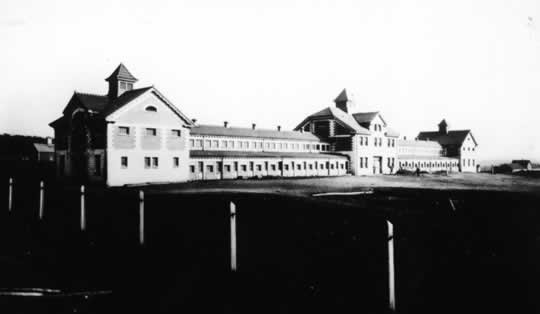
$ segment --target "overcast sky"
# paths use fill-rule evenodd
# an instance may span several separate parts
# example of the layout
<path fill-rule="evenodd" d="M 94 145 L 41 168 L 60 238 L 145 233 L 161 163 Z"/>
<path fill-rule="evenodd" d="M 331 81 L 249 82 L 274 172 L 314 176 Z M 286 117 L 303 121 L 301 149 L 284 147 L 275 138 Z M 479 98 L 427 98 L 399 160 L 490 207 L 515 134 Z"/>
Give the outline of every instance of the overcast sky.
<path fill-rule="evenodd" d="M 540 158 L 540 0 L 464 0 L 442 1 L 429 0 L 407 1 L 380 0 L 372 1 L 139 1 L 0 1 L 0 7 L 0 132 L 46 136 L 54 134 L 48 124 L 58 117 L 74 91 L 104 94 L 108 91 L 105 79 L 121 61 L 140 80 L 135 87 L 154 85 L 183 112 L 201 123 L 220 124 L 226 119 L 234 126 L 249 126 L 254 123 L 263 128 L 275 128 L 278 124 L 289 130 L 310 114 L 330 105 L 344 87 L 353 93 L 357 104 L 355 111 L 380 111 L 388 124 L 408 137 L 413 137 L 421 130 L 434 130 L 442 117 L 448 121 L 451 129 L 471 129 L 480 145 L 480 159 Z"/>

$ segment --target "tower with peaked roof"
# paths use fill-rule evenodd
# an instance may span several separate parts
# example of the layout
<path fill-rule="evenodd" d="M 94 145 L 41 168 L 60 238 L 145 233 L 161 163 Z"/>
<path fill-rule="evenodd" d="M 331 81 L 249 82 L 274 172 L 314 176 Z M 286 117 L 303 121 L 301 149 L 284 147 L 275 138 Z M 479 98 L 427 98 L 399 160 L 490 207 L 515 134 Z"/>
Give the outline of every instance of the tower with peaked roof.
<path fill-rule="evenodd" d="M 353 103 L 351 98 L 348 94 L 345 88 L 342 91 L 334 101 L 336 103 L 336 107 L 340 109 L 346 113 L 350 113 Z"/>
<path fill-rule="evenodd" d="M 134 84 L 138 81 L 129 71 L 121 62 L 120 64 L 113 72 L 110 76 L 105 79 L 109 84 L 108 96 L 111 101 L 117 98 L 125 92 L 133 89 Z"/>
<path fill-rule="evenodd" d="M 448 127 L 449 127 L 444 118 L 438 125 L 439 129 L 439 133 L 443 135 L 449 134 L 448 133 Z"/>

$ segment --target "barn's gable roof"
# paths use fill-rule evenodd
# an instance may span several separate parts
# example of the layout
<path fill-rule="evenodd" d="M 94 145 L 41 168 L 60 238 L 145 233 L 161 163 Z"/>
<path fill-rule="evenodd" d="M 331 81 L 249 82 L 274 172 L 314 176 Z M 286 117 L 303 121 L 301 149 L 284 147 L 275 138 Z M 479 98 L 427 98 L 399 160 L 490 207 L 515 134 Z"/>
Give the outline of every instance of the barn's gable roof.
<path fill-rule="evenodd" d="M 369 130 L 363 127 L 350 115 L 338 108 L 332 107 L 328 107 L 324 109 L 313 114 L 309 116 L 300 123 L 295 129 L 295 130 L 299 129 L 306 123 L 311 120 L 317 119 L 321 119 L 325 118 L 334 119 L 344 126 L 348 128 L 355 133 L 365 135 L 369 135 L 371 134 Z"/>
<path fill-rule="evenodd" d="M 471 132 L 470 130 L 451 130 L 447 134 L 441 133 L 437 131 L 421 132 L 418 134 L 417 139 L 422 140 L 430 140 L 439 142 L 442 145 L 456 145 L 460 146 Z M 471 133 L 471 137 L 477 146 L 477 143 Z"/>
<path fill-rule="evenodd" d="M 381 113 L 377 111 L 375 112 L 366 112 L 356 113 L 352 114 L 352 115 L 356 121 L 360 124 L 367 123 L 371 123 L 378 115 L 380 118 L 383 122 L 385 126 L 387 125 L 385 120 L 384 120 L 380 114 Z"/>

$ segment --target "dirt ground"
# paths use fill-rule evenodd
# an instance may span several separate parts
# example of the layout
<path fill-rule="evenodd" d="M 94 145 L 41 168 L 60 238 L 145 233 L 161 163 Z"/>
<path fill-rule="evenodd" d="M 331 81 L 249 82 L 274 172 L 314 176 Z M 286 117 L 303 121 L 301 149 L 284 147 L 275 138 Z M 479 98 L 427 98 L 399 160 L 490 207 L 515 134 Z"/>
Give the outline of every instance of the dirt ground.
<path fill-rule="evenodd" d="M 456 173 L 447 175 L 423 174 L 419 177 L 413 176 L 384 175 L 378 176 L 357 176 L 314 178 L 291 178 L 234 180 L 191 182 L 179 184 L 169 184 L 150 186 L 140 186 L 134 188 L 141 188 L 152 193 L 178 193 L 245 192 L 283 194 L 301 196 L 310 196 L 317 193 L 336 192 L 353 192 L 376 188 L 402 188 L 448 190 L 477 190 L 540 193 L 540 179 L 500 174 L 470 173 Z"/>

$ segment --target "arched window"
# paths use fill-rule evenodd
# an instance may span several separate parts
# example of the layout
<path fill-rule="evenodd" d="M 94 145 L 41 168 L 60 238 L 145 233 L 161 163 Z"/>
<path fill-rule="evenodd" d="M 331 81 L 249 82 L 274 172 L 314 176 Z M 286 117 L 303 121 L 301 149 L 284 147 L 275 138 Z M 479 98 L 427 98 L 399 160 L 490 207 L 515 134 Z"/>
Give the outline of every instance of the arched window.
<path fill-rule="evenodd" d="M 150 112 L 157 112 L 157 108 L 155 106 L 149 105 L 151 106 L 147 106 L 145 109 L 145 111 Z"/>

